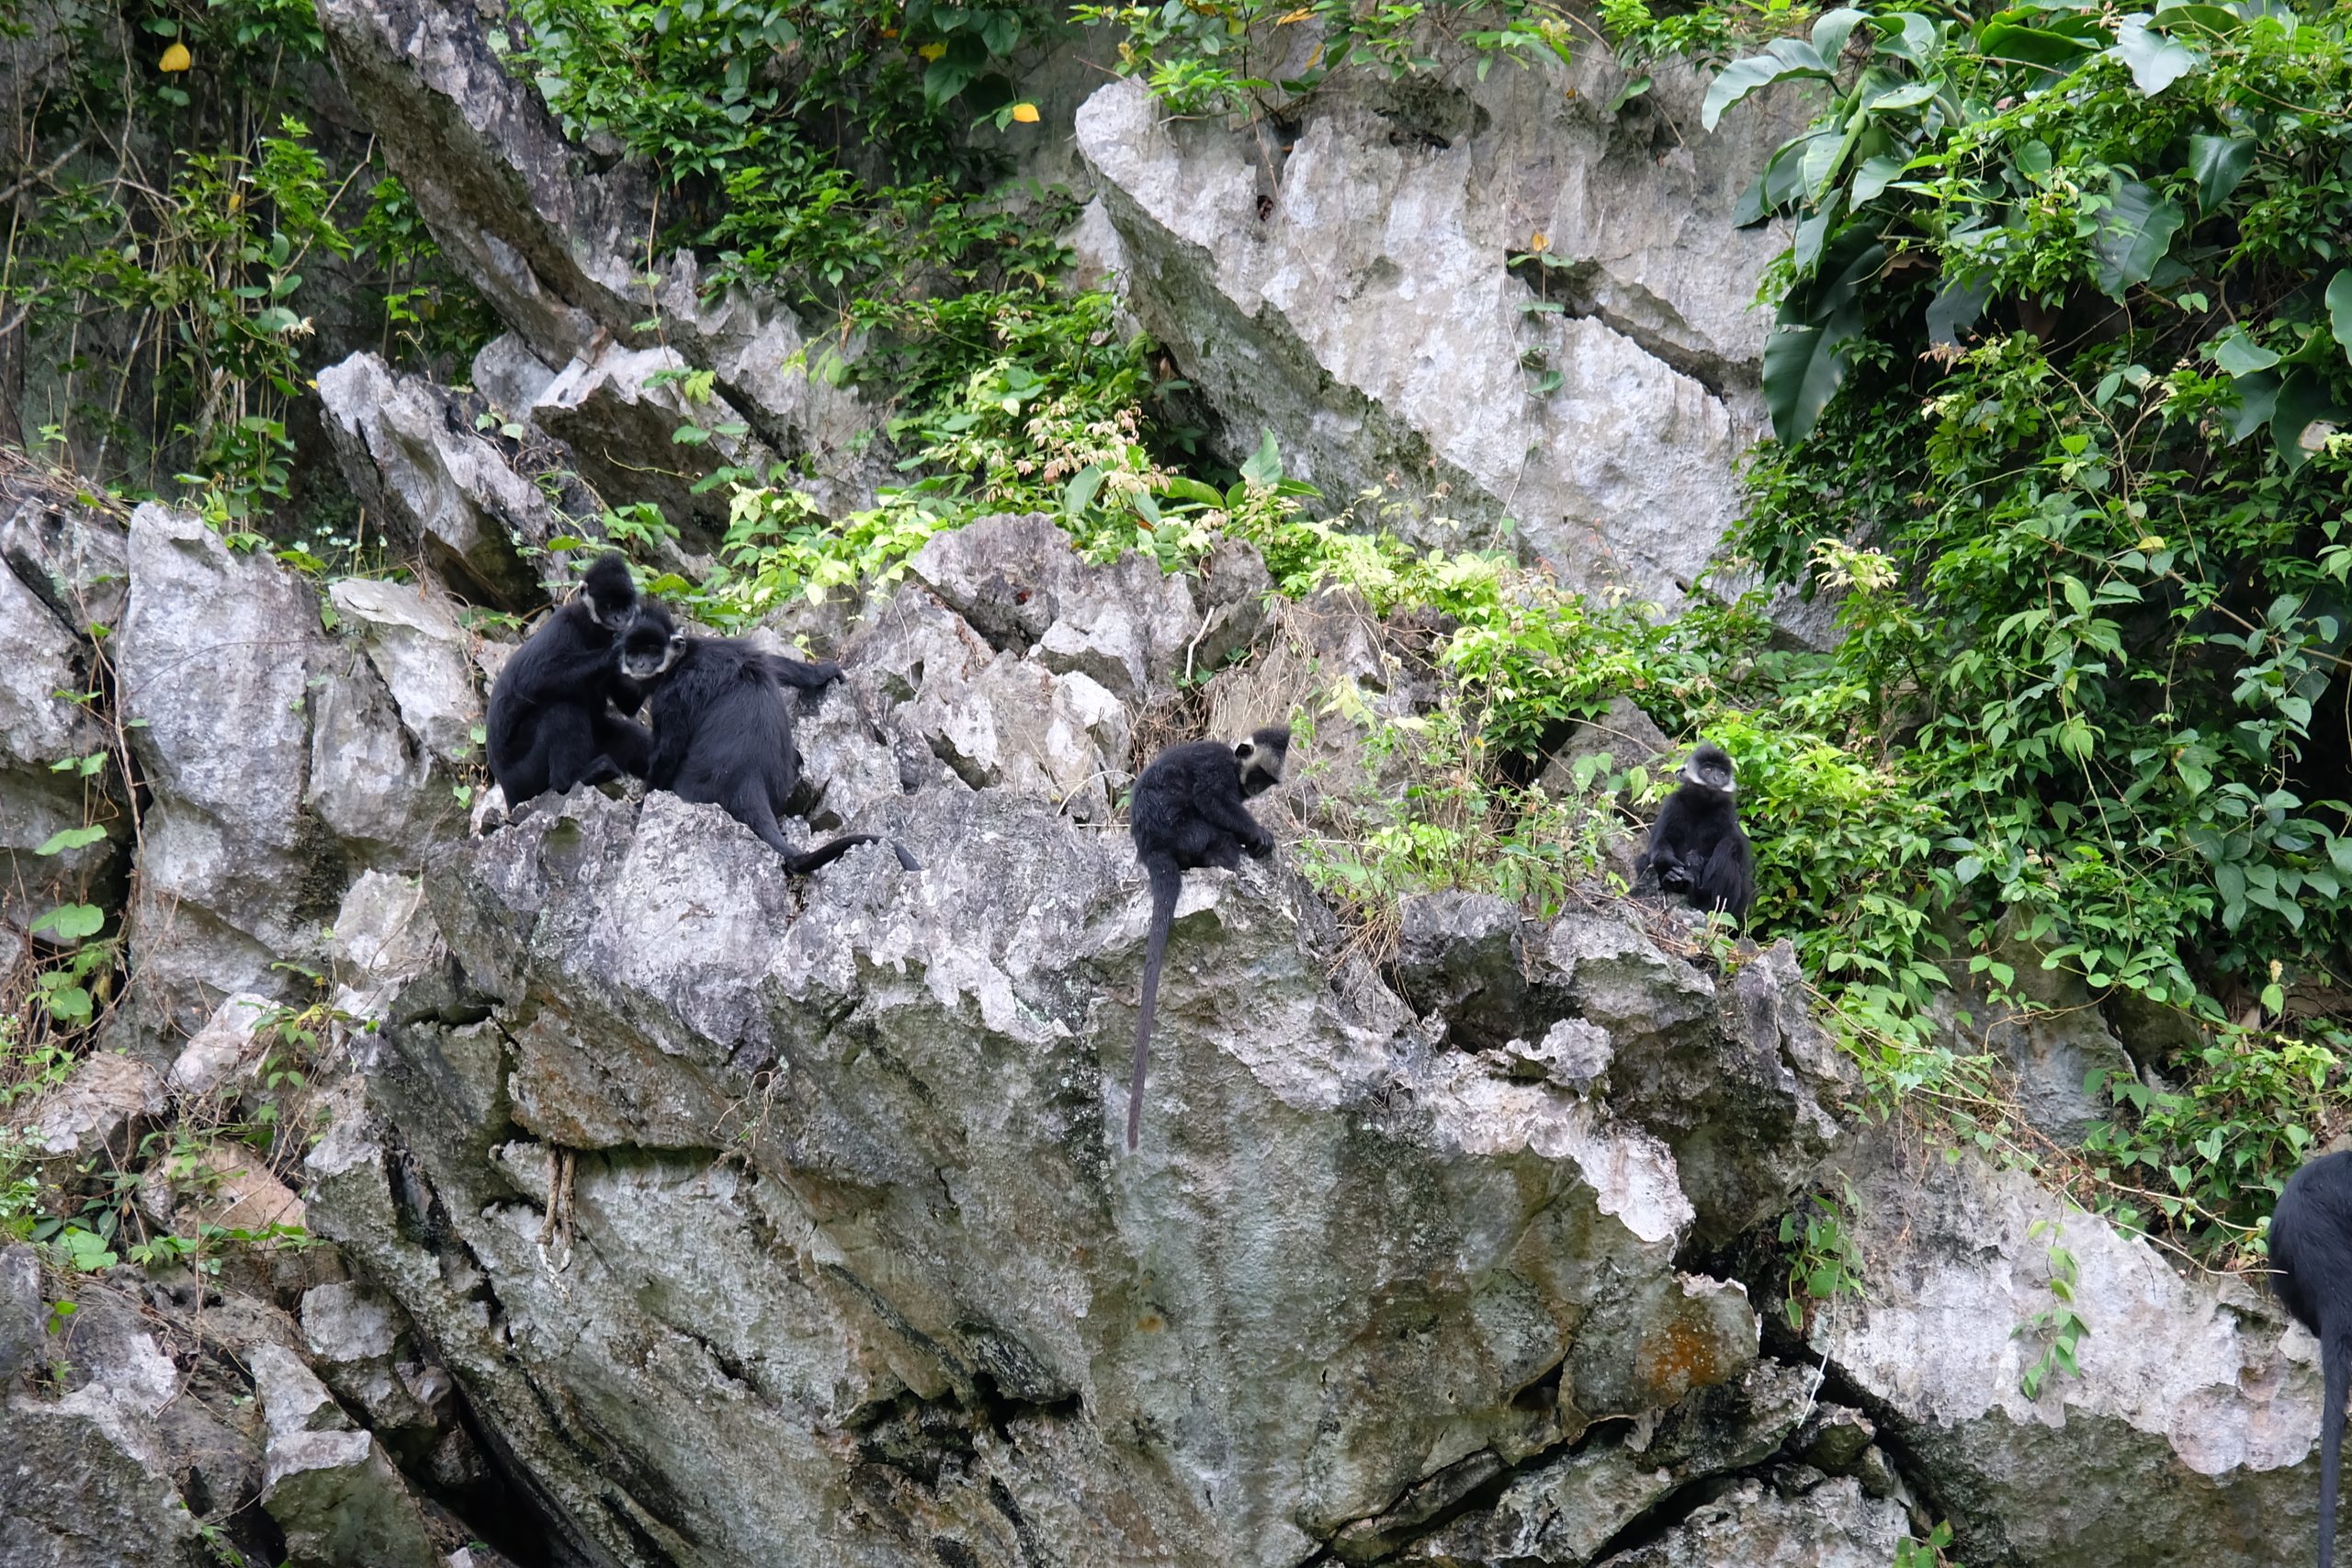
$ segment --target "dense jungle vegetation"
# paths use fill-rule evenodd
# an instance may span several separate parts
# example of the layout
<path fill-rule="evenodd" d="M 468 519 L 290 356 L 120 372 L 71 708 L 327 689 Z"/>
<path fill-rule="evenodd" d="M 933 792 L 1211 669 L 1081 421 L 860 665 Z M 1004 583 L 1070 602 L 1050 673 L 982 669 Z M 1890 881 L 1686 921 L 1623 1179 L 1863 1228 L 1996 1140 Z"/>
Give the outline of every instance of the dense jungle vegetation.
<path fill-rule="evenodd" d="M 1255 542 L 1288 596 L 1336 583 L 1440 627 L 1445 700 L 1375 739 L 1413 760 L 1416 785 L 1354 836 L 1306 844 L 1309 870 L 1370 929 L 1411 889 L 1479 886 L 1550 908 L 1594 868 L 1621 790 L 1649 808 L 1664 781 L 1584 768 L 1566 800 L 1528 784 L 1572 723 L 1629 695 L 1674 737 L 1713 736 L 1736 757 L 1759 860 L 1756 936 L 1792 938 L 1881 1110 L 1920 1115 L 2041 1168 L 2080 1198 L 2214 1264 L 2249 1258 L 2279 1183 L 2313 1145 L 2352 1126 L 2344 1061 L 2352 1000 L 2352 680 L 2346 680 L 2352 397 L 2352 7 L 2188 0 L 2127 13 L 2078 1 L 1817 10 L 1779 0 L 1473 6 L 1344 1 L 944 7 L 918 0 L 514 0 L 509 60 L 574 133 L 605 135 L 659 171 L 670 232 L 716 279 L 774 289 L 811 321 L 813 370 L 887 399 L 903 485 L 854 516 L 821 516 L 789 472 L 722 471 L 733 525 L 708 580 L 656 583 L 722 626 L 894 574 L 928 536 L 989 511 L 1048 511 L 1091 553 L 1142 549 L 1179 571 L 1227 535 Z M 1631 97 L 1687 61 L 1714 74 L 1704 118 L 1735 123 L 1756 93 L 1811 91 L 1812 125 L 1774 155 L 1744 216 L 1791 220 L 1791 245 L 1771 276 L 1765 389 L 1778 436 L 1753 456 L 1750 513 L 1722 581 L 1758 585 L 1660 626 L 1636 606 L 1587 602 L 1502 553 L 1416 551 L 1396 540 L 1393 496 L 1325 496 L 1283 477 L 1278 441 L 1221 451 L 1199 430 L 1177 366 L 1117 328 L 1114 299 L 1065 282 L 1072 197 L 1014 178 L 1003 132 L 1039 116 L 1018 84 L 1072 35 L 1184 113 L 1296 117 L 1348 75 L 1538 70 L 1583 51 L 1615 51 Z M 363 137 L 311 111 L 330 74 L 309 0 L 0 0 L 0 33 L 62 47 L 7 103 L 7 251 L 0 269 L 0 431 L 96 491 L 185 498 L 243 541 L 321 573 L 385 570 L 311 428 L 306 378 L 357 346 L 453 381 L 493 329 Z M 1938 1015 L 1955 973 L 2030 1010 L 2029 965 L 2067 972 L 2170 1045 L 2161 1076 L 2107 1083 L 2115 1114 L 2085 1149 L 2052 1148 L 2008 1113 L 1995 1065 Z M 70 905 L 51 924 L 62 947 L 7 1028 L 20 1096 L 97 1005 L 83 982 L 112 961 L 112 911 Z M 1776 647 L 1760 606 L 1781 585 L 1838 595 L 1845 640 L 1826 655 Z M 581 531 L 639 538 L 667 525 L 624 495 Z M 1298 76 L 1272 73 L 1298 28 L 1321 38 Z"/>

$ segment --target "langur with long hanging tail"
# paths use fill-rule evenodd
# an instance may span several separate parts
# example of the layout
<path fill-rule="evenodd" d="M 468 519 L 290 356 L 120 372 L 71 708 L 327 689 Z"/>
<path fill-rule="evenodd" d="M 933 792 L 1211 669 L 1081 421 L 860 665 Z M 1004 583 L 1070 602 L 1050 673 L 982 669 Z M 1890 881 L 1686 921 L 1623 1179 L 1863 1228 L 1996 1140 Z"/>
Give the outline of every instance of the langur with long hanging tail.
<path fill-rule="evenodd" d="M 2332 1568 L 2347 1394 L 2352 1393 L 2352 1153 L 2337 1152 L 2312 1161 L 2295 1173 L 2283 1190 L 2268 1230 L 2268 1248 L 2276 1292 L 2282 1303 L 2319 1342 L 2324 1400 L 2322 1418 L 2318 1568 Z"/>
<path fill-rule="evenodd" d="M 1243 803 L 1280 783 L 1291 736 L 1287 727 L 1258 728 L 1250 738 L 1230 746 L 1217 741 L 1193 742 L 1170 748 L 1154 760 L 1137 781 L 1131 806 L 1131 828 L 1138 861 L 1149 878 L 1152 907 L 1139 1008 L 1126 1132 L 1127 1149 L 1137 1147 L 1142 1099 L 1156 999 L 1169 931 L 1186 869 L 1238 869 L 1242 853 L 1264 859 L 1276 844 Z"/>

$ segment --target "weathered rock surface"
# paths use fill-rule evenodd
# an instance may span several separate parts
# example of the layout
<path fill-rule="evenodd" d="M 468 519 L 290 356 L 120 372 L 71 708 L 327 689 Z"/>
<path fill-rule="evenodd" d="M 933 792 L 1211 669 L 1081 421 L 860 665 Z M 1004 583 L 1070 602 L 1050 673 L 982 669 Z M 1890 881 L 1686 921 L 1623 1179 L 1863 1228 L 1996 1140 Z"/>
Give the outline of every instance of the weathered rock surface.
<path fill-rule="evenodd" d="M 0 1385 L 0 1562 L 34 1568 L 217 1568 L 220 1560 L 201 1537 L 185 1495 L 220 1504 L 222 1547 L 257 1551 L 257 1538 L 234 1514 L 259 1491 L 260 1437 L 249 1398 L 243 1407 L 209 1376 L 186 1378 L 136 1303 L 110 1282 L 88 1282 L 74 1292 L 77 1309 L 36 1353 L 57 1371 L 60 1383 L 38 1393 Z M 216 1316 L 214 1337 L 224 1340 L 239 1333 L 226 1319 L 248 1317 L 243 1308 Z"/>
<path fill-rule="evenodd" d="M 1461 1466 L 1496 1477 L 1556 1459 L 1599 1417 L 1665 1411 L 1756 1367 L 1757 1319 L 1743 1290 L 1672 1268 L 1696 1220 L 1670 1146 L 1604 1100 L 1499 1074 L 1461 1053 L 1429 1057 L 1329 987 L 1314 937 L 1327 918 L 1299 883 L 1261 870 L 1194 878 L 1180 908 L 1139 1156 L 1114 1158 L 1146 904 L 1126 847 L 1015 793 L 940 782 L 852 821 L 906 841 L 927 869 L 909 876 L 880 851 L 860 851 L 796 888 L 750 835 L 713 808 L 579 795 L 460 852 L 424 885 L 445 937 L 473 983 L 498 998 L 494 1023 L 388 1027 L 366 1117 L 343 1121 L 312 1156 L 316 1218 L 413 1316 L 560 1519 L 622 1562 L 741 1562 L 762 1542 L 821 1529 L 842 1562 L 894 1562 L 937 1538 L 974 1562 L 1021 1562 L 1020 1539 L 1112 1521 L 1088 1562 L 1293 1562 L 1358 1521 L 1394 1523 Z M 1632 1012 L 1636 978 L 1589 933 L 1568 942 L 1560 1003 Z M 437 1244 L 399 1218 L 430 1211 Z"/>
<path fill-rule="evenodd" d="M 533 86 L 505 72 L 492 49 L 495 12 L 423 0 L 323 0 L 320 20 L 341 78 L 443 249 L 543 366 L 594 379 L 626 365 L 605 357 L 668 346 L 716 377 L 716 405 L 740 413 L 757 440 L 780 457 L 813 457 L 818 501 L 836 512 L 870 502 L 873 483 L 889 475 L 884 454 L 865 449 L 884 416 L 799 364 L 807 338 L 797 318 L 778 302 L 737 288 L 710 299 L 692 255 L 649 256 L 646 237 L 658 231 L 652 185 L 642 167 L 568 143 Z M 658 428 L 660 443 L 629 448 L 638 468 L 675 469 L 678 453 L 659 416 L 632 437 Z M 727 418 L 697 419 L 707 429 Z M 527 373 L 504 385 L 528 385 Z"/>
<path fill-rule="evenodd" d="M 126 825 L 118 803 L 107 796 L 108 770 L 95 778 L 54 765 L 110 752 L 115 742 L 91 705 L 72 699 L 98 687 L 88 628 L 114 624 L 121 600 L 122 525 L 114 517 L 30 492 L 0 516 L 0 920 L 21 931 L 51 908 L 64 902 L 109 901 L 123 861 Z M 59 832 L 94 822 L 107 831 L 97 843 L 38 854 Z"/>
<path fill-rule="evenodd" d="M 134 513 L 130 536 L 130 593 L 115 650 L 120 703 L 153 798 L 144 814 L 141 875 L 128 926 L 142 1041 L 190 1035 L 210 1017 L 214 996 L 237 989 L 274 995 L 281 983 L 269 965 L 311 945 L 303 917 L 322 898 L 340 895 L 331 853 L 303 800 L 311 752 L 310 678 L 325 663 L 326 645 L 310 589 L 265 554 L 236 556 L 201 520 L 150 503 Z"/>
<path fill-rule="evenodd" d="M 1581 589 L 1619 589 L 1670 607 L 1679 601 L 1738 510 L 1736 458 L 1761 427 L 1756 388 L 1765 322 L 1746 309 L 1780 235 L 1731 231 L 1731 206 L 1792 120 L 1709 138 L 1695 128 L 1700 80 L 1670 70 L 1622 117 L 1597 112 L 1622 75 L 1605 50 L 1577 61 L 1394 87 L 1376 83 L 1321 92 L 1271 151 L 1250 128 L 1169 118 L 1136 81 L 1106 84 L 1079 113 L 1077 133 L 1127 260 L 1127 299 L 1141 324 L 1168 344 L 1246 450 L 1266 427 L 1278 433 L 1289 468 L 1343 500 L 1372 485 L 1487 531 L 1508 514 L 1527 547 Z M 1565 265 L 1529 274 L 1565 314 L 1529 313 L 1538 295 L 1506 263 L 1538 247 Z M 1521 359 L 1532 354 L 1564 379 L 1544 394 Z M 1757 111 L 1778 118 L 1801 112 L 1786 99 Z"/>
<path fill-rule="evenodd" d="M 445 1568 L 428 1517 L 383 1449 L 369 1432 L 356 1426 L 298 1354 L 279 1345 L 255 1346 L 250 1355 L 256 1395 L 267 1421 L 266 1472 L 262 1501 L 285 1533 L 288 1560 L 296 1568 L 342 1568 L 360 1562 L 388 1568 Z"/>
<path fill-rule="evenodd" d="M 1950 1166 L 1934 1151 L 1877 1149 L 1850 1167 L 1856 1199 L 1848 1216 L 1862 1260 L 1863 1295 L 1816 1315 L 1812 1343 L 1860 1391 L 1954 1517 L 1962 1560 L 2139 1568 L 2298 1562 L 2315 1535 L 2314 1449 L 2320 1401 L 2316 1346 L 2241 1281 L 2190 1283 L 2149 1246 L 2068 1206 L 2018 1172 L 1995 1169 L 1972 1157 Z M 2074 1292 L 2087 1327 L 2076 1349 L 2081 1377 L 2051 1371 L 2037 1401 L 2025 1398 L 2019 1378 L 2047 1347 L 2048 1331 L 2018 1333 L 2050 1305 L 2048 1247 L 2071 1252 L 2080 1271 Z"/>
<path fill-rule="evenodd" d="M 24 1126 L 24 1143 L 30 1151 L 47 1159 L 73 1162 L 97 1160 L 109 1169 L 128 1164 L 137 1138 L 166 1107 L 164 1080 L 152 1066 L 132 1057 L 113 1052 L 97 1052 L 84 1059 L 65 1079 L 33 1102 Z"/>
<path fill-rule="evenodd" d="M 374 354 L 359 354 L 322 370 L 317 378 L 323 422 L 345 477 L 373 518 L 399 544 L 420 551 L 437 577 L 474 601 L 518 610 L 544 602 L 545 591 L 516 545 L 543 546 L 567 526 L 543 494 L 511 465 L 493 441 L 472 428 L 453 395 L 417 377 L 395 372 Z"/>

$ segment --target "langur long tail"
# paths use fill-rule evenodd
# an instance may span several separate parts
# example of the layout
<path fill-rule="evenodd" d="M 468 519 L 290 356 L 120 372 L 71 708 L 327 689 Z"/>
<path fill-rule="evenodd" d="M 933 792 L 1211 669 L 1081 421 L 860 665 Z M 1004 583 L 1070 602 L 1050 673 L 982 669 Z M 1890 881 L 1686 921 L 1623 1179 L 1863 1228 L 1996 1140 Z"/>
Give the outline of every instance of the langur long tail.
<path fill-rule="evenodd" d="M 903 847 L 875 835 L 845 835 L 805 852 L 786 852 L 784 856 L 787 871 L 793 874 L 805 874 L 830 863 L 850 850 L 862 845 L 887 842 L 905 871 L 920 871 L 920 865 Z"/>
<path fill-rule="evenodd" d="M 1153 1019 L 1169 933 L 1182 885 L 1182 871 L 1172 865 L 1148 867 L 1152 905 L 1138 1011 L 1138 1021 L 1132 1072 L 1126 1133 L 1126 1146 L 1131 1153 L 1138 1146 L 1141 1109 Z"/>
<path fill-rule="evenodd" d="M 2346 1420 L 2346 1401 L 2352 1393 L 2352 1331 L 2330 1320 L 2321 1345 L 2325 1404 L 2323 1413 L 2319 1516 L 2319 1568 L 2333 1568 L 2341 1452 Z"/>

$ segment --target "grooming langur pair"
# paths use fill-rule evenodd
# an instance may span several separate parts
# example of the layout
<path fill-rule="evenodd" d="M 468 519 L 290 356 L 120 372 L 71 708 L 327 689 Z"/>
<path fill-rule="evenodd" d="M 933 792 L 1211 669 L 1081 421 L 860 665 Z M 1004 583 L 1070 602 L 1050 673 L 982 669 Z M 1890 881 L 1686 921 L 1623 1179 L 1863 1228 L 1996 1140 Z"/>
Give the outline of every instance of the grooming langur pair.
<path fill-rule="evenodd" d="M 1290 738 L 1288 728 L 1261 728 L 1236 745 L 1206 740 L 1176 746 L 1160 753 L 1143 772 L 1132 794 L 1131 829 L 1139 863 L 1148 876 L 1152 904 L 1139 1005 L 1126 1132 L 1129 1151 L 1138 1146 L 1141 1104 L 1158 987 L 1183 871 L 1202 868 L 1238 869 L 1243 853 L 1263 859 L 1274 849 L 1274 840 L 1243 803 L 1280 783 Z"/>
<path fill-rule="evenodd" d="M 832 661 L 808 663 L 766 653 L 732 639 L 686 637 L 660 603 L 640 599 L 623 558 L 613 552 L 591 566 L 580 591 L 511 657 L 492 690 L 487 728 L 490 770 L 511 806 L 545 792 L 632 776 L 693 802 L 718 804 L 779 852 L 795 874 L 814 870 L 873 837 L 854 834 L 806 853 L 792 851 L 776 824 L 799 774 L 786 686 L 820 690 L 842 674 Z M 633 721 L 650 695 L 654 735 Z M 903 866 L 916 869 L 910 855 L 893 846 Z"/>
<path fill-rule="evenodd" d="M 1653 878 L 1660 891 L 1682 895 L 1697 909 L 1724 912 L 1743 922 L 1753 901 L 1753 860 L 1751 845 L 1737 820 L 1733 765 L 1726 752 L 1712 742 L 1702 742 L 1680 772 L 1681 783 L 1661 807 L 1645 851 L 1635 863 L 1635 887 Z"/>
<path fill-rule="evenodd" d="M 649 691 L 654 734 L 646 776 L 650 787 L 672 791 L 688 802 L 718 804 L 775 850 L 794 874 L 814 871 L 859 845 L 886 841 L 875 835 L 847 834 L 805 852 L 793 850 L 777 825 L 798 779 L 799 761 L 792 733 L 791 704 L 779 683 L 821 684 L 812 671 L 831 671 L 825 681 L 839 676 L 837 665 L 806 666 L 767 654 L 738 639 L 695 636 L 678 629 L 662 605 L 648 604 L 623 637 L 617 667 L 623 679 Z M 904 847 L 889 845 L 904 869 L 918 870 L 918 863 Z"/>

